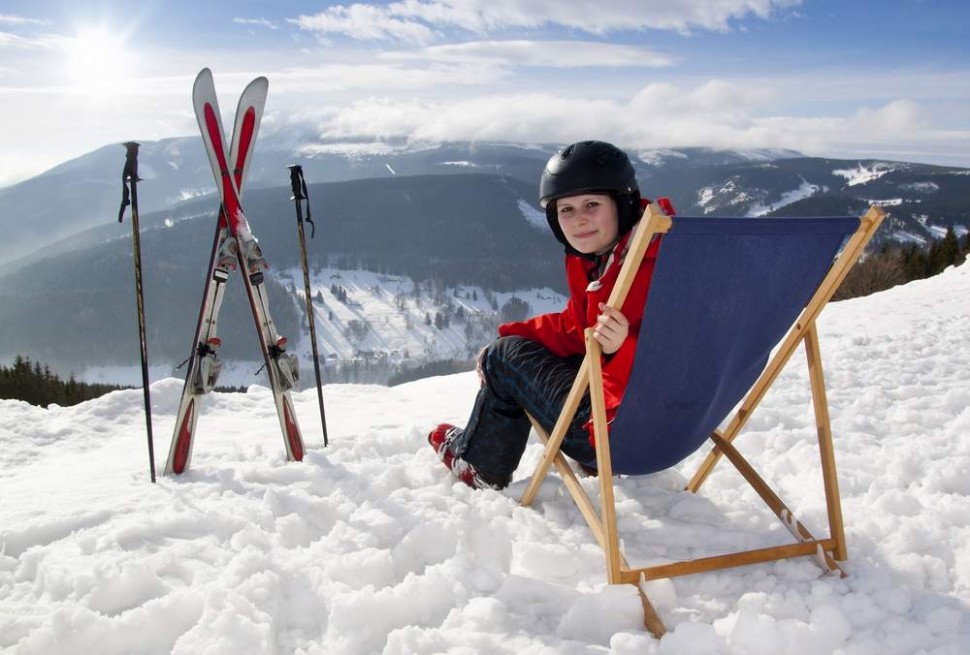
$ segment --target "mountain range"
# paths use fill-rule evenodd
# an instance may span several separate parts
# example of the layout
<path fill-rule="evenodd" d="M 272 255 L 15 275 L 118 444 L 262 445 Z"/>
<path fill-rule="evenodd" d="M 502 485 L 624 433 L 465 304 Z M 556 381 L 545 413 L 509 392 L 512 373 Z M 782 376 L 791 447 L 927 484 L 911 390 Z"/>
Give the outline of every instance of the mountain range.
<path fill-rule="evenodd" d="M 299 145 L 269 133 L 257 145 L 243 204 L 270 264 L 269 291 L 274 319 L 304 357 L 310 353 L 287 164 L 301 163 L 307 179 L 316 235 L 308 247 L 322 351 L 334 369 L 381 361 L 381 372 L 368 379 L 383 381 L 398 369 L 442 358 L 469 359 L 491 333 L 505 310 L 551 311 L 563 300 L 562 249 L 551 237 L 535 196 L 539 174 L 555 146 L 502 144 L 325 143 L 309 139 Z M 138 364 L 129 221 L 117 223 L 124 149 L 112 144 L 0 192 L 0 262 L 0 357 L 23 353 L 65 372 Z M 970 170 L 901 162 L 812 158 L 790 151 L 719 151 L 695 148 L 631 152 L 644 195 L 667 195 L 682 215 L 829 215 L 861 213 L 872 202 L 890 212 L 879 240 L 926 244 L 951 226 L 962 236 L 970 223 Z M 155 361 L 175 365 L 187 356 L 202 289 L 218 203 L 200 139 L 187 137 L 143 143 L 139 159 L 139 193 L 149 351 Z M 256 362 L 255 339 L 239 283 L 230 285 L 220 322 L 225 357 Z"/>

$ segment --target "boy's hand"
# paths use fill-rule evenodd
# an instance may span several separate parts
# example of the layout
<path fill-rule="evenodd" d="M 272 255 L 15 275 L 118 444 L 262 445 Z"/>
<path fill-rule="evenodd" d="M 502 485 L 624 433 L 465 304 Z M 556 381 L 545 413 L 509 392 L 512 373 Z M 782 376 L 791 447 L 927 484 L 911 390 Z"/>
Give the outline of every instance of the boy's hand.
<path fill-rule="evenodd" d="M 626 317 L 619 311 L 608 306 L 604 303 L 599 303 L 601 313 L 597 318 L 597 324 L 593 331 L 593 336 L 600 344 L 604 353 L 608 355 L 616 352 L 621 346 L 629 333 L 629 323 Z"/>

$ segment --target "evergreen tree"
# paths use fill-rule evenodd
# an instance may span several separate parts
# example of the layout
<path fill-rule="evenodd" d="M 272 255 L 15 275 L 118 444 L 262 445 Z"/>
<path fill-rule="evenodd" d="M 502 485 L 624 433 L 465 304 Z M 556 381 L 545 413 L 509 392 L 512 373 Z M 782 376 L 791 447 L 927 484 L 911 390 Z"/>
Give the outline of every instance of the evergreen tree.
<path fill-rule="evenodd" d="M 530 305 L 525 301 L 513 295 L 509 300 L 504 303 L 501 309 L 501 315 L 503 320 L 507 322 L 521 321 L 528 317 L 530 310 Z"/>
<path fill-rule="evenodd" d="M 907 251 L 904 257 L 905 277 L 907 281 L 926 277 L 928 266 L 928 260 L 926 252 L 917 245 L 913 245 Z"/>
<path fill-rule="evenodd" d="M 33 363 L 25 356 L 17 355 L 11 367 L 0 367 L 0 398 L 21 400 L 39 406 L 46 406 L 53 403 L 64 406 L 68 406 L 103 395 L 108 392 L 122 388 L 112 385 L 78 383 L 72 373 L 67 382 L 62 381 L 46 364 L 42 366 L 39 362 Z"/>
<path fill-rule="evenodd" d="M 959 245 L 952 225 L 948 228 L 944 237 L 939 243 L 939 269 L 935 272 L 940 272 L 950 266 L 956 264 L 960 253 Z"/>

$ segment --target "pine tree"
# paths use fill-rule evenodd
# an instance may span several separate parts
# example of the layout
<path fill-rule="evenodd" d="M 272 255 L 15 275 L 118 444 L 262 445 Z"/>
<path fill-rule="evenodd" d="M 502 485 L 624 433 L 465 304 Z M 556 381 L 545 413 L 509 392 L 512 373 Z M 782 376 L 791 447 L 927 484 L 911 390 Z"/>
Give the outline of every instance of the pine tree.
<path fill-rule="evenodd" d="M 927 267 L 928 260 L 927 255 L 923 249 L 916 245 L 912 245 L 906 252 L 904 257 L 905 277 L 907 281 L 924 278 L 927 274 Z"/>
<path fill-rule="evenodd" d="M 18 399 L 39 406 L 45 406 L 55 403 L 61 405 L 71 405 L 103 395 L 108 392 L 121 388 L 113 385 L 78 383 L 72 373 L 67 383 L 63 381 L 46 364 L 32 363 L 28 357 L 18 355 L 10 368 L 0 366 L 0 398 Z"/>
<path fill-rule="evenodd" d="M 948 267 L 956 264 L 960 253 L 960 249 L 952 224 L 948 229 L 943 239 L 940 243 L 940 262 L 941 266 L 938 272 L 943 270 Z"/>

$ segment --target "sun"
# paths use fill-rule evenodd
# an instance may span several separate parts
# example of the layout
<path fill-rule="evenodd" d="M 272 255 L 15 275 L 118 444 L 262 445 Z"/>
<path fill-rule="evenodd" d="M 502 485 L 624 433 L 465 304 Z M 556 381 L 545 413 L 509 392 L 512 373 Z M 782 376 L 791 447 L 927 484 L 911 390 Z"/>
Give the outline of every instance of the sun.
<path fill-rule="evenodd" d="M 79 28 L 75 35 L 66 40 L 64 48 L 67 59 L 67 74 L 74 84 L 87 87 L 103 87 L 110 86 L 127 78 L 131 69 L 131 55 L 126 50 L 125 35 L 103 26 Z"/>

